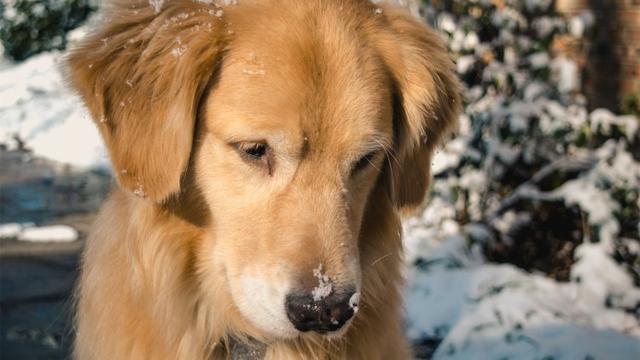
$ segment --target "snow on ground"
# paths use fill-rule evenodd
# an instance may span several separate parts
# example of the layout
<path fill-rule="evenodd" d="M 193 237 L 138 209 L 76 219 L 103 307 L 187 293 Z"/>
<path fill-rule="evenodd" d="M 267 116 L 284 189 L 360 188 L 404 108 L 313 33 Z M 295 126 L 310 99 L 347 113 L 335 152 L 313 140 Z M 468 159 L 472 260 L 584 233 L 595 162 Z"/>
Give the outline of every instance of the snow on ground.
<path fill-rule="evenodd" d="M 465 240 L 459 236 L 451 236 L 442 241 L 429 241 L 424 231 L 407 228 L 408 257 L 415 260 L 416 250 L 421 254 L 417 266 L 409 268 L 406 300 L 408 335 L 412 340 L 435 339 L 440 342 L 433 355 L 435 359 L 629 359 L 640 353 L 640 325 L 632 314 L 607 307 L 598 295 L 606 293 L 605 289 L 593 289 L 590 283 L 559 283 L 540 274 L 529 274 L 514 266 L 484 263 L 480 255 L 468 251 Z M 601 257 L 580 266 L 589 266 L 591 271 L 600 272 L 600 284 L 618 289 L 629 289 L 623 295 L 640 301 L 640 291 L 630 285 L 628 275 L 621 271 L 610 258 Z M 418 243 L 422 248 L 416 249 Z"/>
<path fill-rule="evenodd" d="M 32 223 L 9 223 L 5 224 L 0 224 L 0 239 L 17 239 L 18 241 L 33 242 L 72 242 L 78 240 L 79 236 L 79 232 L 72 227 L 65 225 L 36 226 Z"/>
<path fill-rule="evenodd" d="M 108 168 L 108 159 L 99 135 L 86 110 L 80 103 L 78 97 L 66 87 L 61 73 L 60 64 L 63 57 L 58 51 L 37 55 L 22 63 L 15 65 L 5 65 L 0 70 L 0 144 L 11 150 L 24 146 L 38 156 L 84 168 Z"/>

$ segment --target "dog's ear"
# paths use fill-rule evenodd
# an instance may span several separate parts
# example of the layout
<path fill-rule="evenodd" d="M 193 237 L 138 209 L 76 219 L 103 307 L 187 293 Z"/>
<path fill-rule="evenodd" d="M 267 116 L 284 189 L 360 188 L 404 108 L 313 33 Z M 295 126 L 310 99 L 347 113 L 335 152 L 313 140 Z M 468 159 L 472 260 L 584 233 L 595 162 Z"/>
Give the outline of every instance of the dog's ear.
<path fill-rule="evenodd" d="M 138 195 L 159 202 L 180 191 L 180 180 L 189 162 L 199 101 L 220 58 L 223 45 L 224 22 L 222 10 L 205 2 L 183 1 L 157 2 L 158 7 L 150 6 L 150 1 L 114 1 L 104 10 L 102 26 L 71 51 L 68 60 L 68 74 L 72 84 L 83 98 L 107 146 L 119 184 Z"/>
<path fill-rule="evenodd" d="M 419 22 L 403 10 L 385 6 L 383 13 L 376 18 L 378 31 L 373 35 L 384 62 L 389 69 L 394 89 L 394 143 L 393 155 L 387 166 L 389 189 L 392 198 L 399 209 L 408 210 L 419 206 L 424 200 L 431 178 L 430 170 L 432 153 L 447 134 L 456 127 L 461 108 L 461 88 L 454 71 L 454 65 L 443 42 L 436 33 Z"/>

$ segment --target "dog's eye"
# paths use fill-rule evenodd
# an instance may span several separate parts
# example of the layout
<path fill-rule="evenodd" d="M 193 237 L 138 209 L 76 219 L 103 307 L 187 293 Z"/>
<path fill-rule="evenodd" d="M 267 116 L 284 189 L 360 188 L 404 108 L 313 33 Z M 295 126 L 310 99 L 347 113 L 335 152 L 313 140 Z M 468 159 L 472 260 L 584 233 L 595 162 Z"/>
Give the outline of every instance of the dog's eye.
<path fill-rule="evenodd" d="M 359 159 L 355 164 L 352 171 L 354 173 L 362 170 L 368 166 L 373 165 L 372 161 L 375 157 L 377 155 L 378 151 L 372 151 Z"/>
<path fill-rule="evenodd" d="M 264 157 L 267 153 L 268 145 L 264 143 L 237 143 L 233 146 L 243 155 L 247 157 L 251 160 L 259 160 Z"/>
<path fill-rule="evenodd" d="M 267 169 L 269 174 L 271 175 L 273 171 L 273 164 L 274 164 L 272 152 L 268 144 L 261 142 L 239 142 L 231 144 L 238 152 L 243 159 L 251 164 L 259 166 Z"/>
<path fill-rule="evenodd" d="M 256 143 L 252 144 L 243 144 L 239 145 L 239 150 L 243 151 L 248 156 L 257 160 L 261 158 L 266 155 L 267 149 L 267 145 L 262 143 Z"/>

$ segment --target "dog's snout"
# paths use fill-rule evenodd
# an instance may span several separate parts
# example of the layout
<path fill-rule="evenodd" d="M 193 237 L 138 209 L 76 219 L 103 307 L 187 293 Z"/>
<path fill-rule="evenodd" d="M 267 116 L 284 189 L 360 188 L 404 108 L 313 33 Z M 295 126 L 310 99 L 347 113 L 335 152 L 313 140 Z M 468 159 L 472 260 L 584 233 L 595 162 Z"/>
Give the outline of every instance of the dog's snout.
<path fill-rule="evenodd" d="M 286 311 L 289 319 L 297 330 L 305 332 L 308 331 L 314 331 L 322 333 L 339 330 L 347 321 L 353 317 L 358 308 L 358 294 L 354 291 L 349 291 L 340 293 L 334 292 L 321 299 L 314 298 L 313 294 L 301 293 L 291 293 L 286 298 Z"/>

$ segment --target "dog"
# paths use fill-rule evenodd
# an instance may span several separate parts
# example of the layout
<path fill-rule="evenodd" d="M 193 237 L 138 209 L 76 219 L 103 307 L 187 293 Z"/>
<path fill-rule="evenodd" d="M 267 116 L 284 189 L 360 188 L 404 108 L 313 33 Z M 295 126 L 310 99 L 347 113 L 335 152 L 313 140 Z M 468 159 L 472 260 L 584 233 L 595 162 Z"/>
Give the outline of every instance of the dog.
<path fill-rule="evenodd" d="M 68 78 L 87 106 L 108 150 L 117 184 L 101 209 L 85 247 L 76 301 L 74 357 L 82 359 L 409 359 L 410 346 L 403 334 L 401 215 L 423 203 L 429 185 L 431 153 L 455 127 L 461 106 L 460 89 L 451 60 L 439 36 L 402 9 L 361 0 L 247 0 L 223 5 L 204 0 L 133 1 L 116 0 L 104 5 L 102 22 L 68 53 Z"/>

